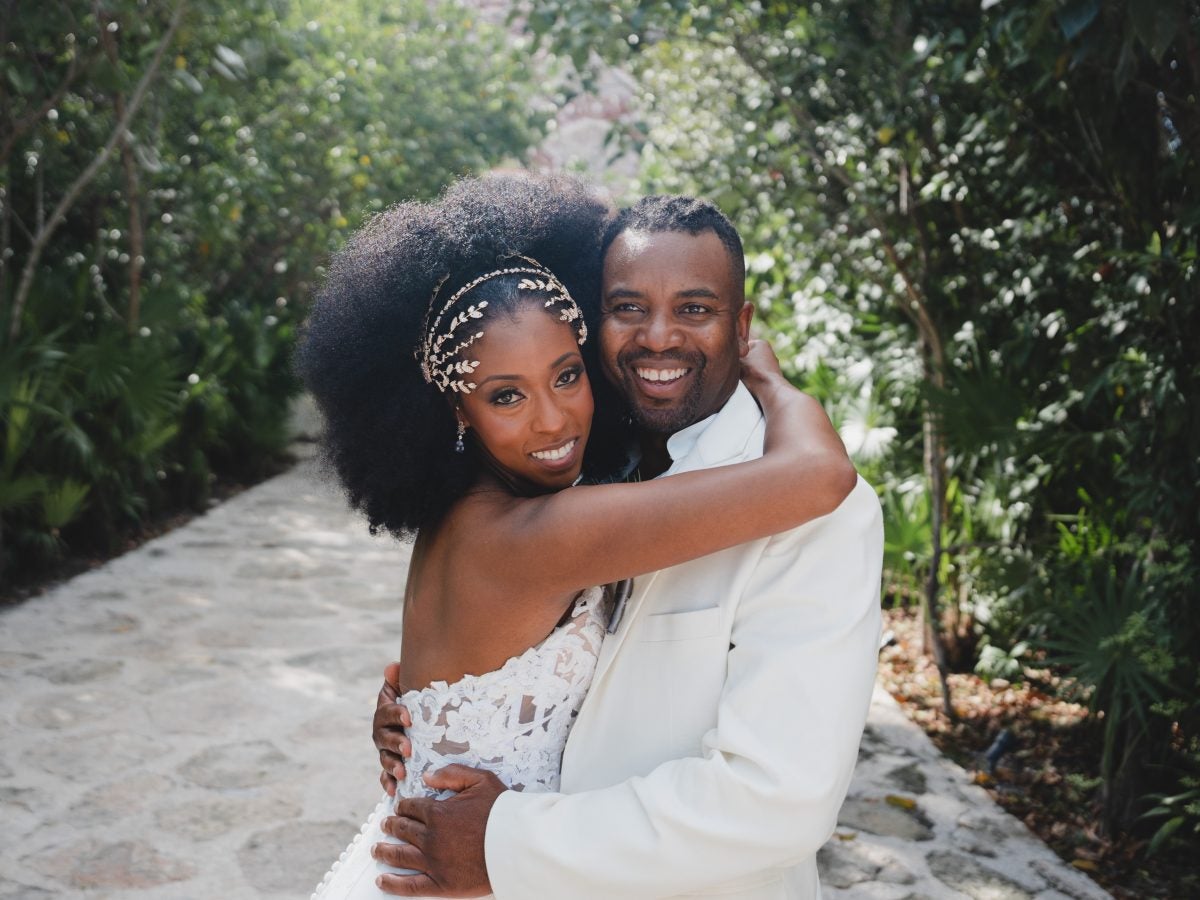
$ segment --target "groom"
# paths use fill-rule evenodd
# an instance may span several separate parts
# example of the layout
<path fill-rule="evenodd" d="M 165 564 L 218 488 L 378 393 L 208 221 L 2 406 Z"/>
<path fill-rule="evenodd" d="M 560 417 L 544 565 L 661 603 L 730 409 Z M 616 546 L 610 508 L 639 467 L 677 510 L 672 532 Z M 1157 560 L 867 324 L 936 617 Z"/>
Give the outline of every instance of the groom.
<path fill-rule="evenodd" d="M 387 863 L 428 874 L 383 877 L 383 890 L 398 896 L 477 896 L 492 890 L 499 899 L 730 896 L 759 899 L 820 897 L 815 854 L 831 834 L 854 767 L 873 685 L 880 621 L 881 516 L 874 492 L 860 479 L 836 512 L 794 530 L 638 578 L 601 651 L 594 680 L 565 748 L 560 794 L 511 792 L 491 773 L 454 765 L 429 778 L 432 787 L 459 792 L 445 801 L 402 799 L 384 828 L 410 845 L 379 844 L 375 855 Z M 743 246 L 732 224 L 710 202 L 682 197 L 649 197 L 620 213 L 605 236 L 600 341 L 605 372 L 627 400 L 640 434 L 642 478 L 732 463 L 761 455 L 764 419 L 738 377 L 753 308 L 745 302 Z M 386 762 L 400 753 L 399 706 L 384 703 L 376 715 L 376 742 Z M 721 528 L 721 510 L 713 509 L 712 528 Z"/>

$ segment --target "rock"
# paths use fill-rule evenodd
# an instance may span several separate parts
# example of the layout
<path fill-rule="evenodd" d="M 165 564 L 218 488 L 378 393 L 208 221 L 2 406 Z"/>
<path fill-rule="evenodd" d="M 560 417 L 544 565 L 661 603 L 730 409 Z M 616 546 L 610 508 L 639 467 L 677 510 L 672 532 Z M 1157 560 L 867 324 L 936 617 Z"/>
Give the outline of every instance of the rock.
<path fill-rule="evenodd" d="M 852 829 L 857 829 L 879 835 L 915 841 L 927 841 L 933 838 L 932 824 L 919 808 L 905 809 L 887 804 L 882 800 L 860 799 L 847 799 L 843 805 L 838 820 L 839 825 Z"/>
<path fill-rule="evenodd" d="M 32 788 L 5 786 L 0 789 L 0 846 L 14 844 L 17 837 L 33 833 L 42 823 L 41 802 L 44 796 L 42 792 Z"/>
<path fill-rule="evenodd" d="M 1032 868 L 1056 889 L 1074 900 L 1109 900 L 1110 895 L 1079 870 L 1062 863 L 1058 860 L 1039 859 L 1032 862 Z"/>
<path fill-rule="evenodd" d="M 22 671 L 32 663 L 39 661 L 42 657 L 36 654 L 6 650 L 0 650 L 0 675 L 14 675 Z"/>
<path fill-rule="evenodd" d="M 127 594 L 123 591 L 111 589 L 105 590 L 96 590 L 89 592 L 83 596 L 82 601 L 100 601 L 123 600 L 127 599 Z"/>
<path fill-rule="evenodd" d="M 952 851 L 936 851 L 930 853 L 927 860 L 931 874 L 946 885 L 961 892 L 973 900 L 1032 900 L 1033 895 L 1017 884 L 994 870 L 982 866 L 969 856 Z"/>
<path fill-rule="evenodd" d="M 173 781 L 165 776 L 140 771 L 133 776 L 96 787 L 88 791 L 71 807 L 72 815 L 78 817 L 80 824 L 103 827 L 114 820 L 127 816 L 161 800 L 173 787 Z"/>
<path fill-rule="evenodd" d="M 243 827 L 248 823 L 276 820 L 293 820 L 299 817 L 302 811 L 299 804 L 264 796 L 242 798 L 221 798 L 211 801 L 193 802 L 160 809 L 156 816 L 156 822 L 164 831 L 182 836 L 190 841 L 204 841 L 211 840 Z"/>
<path fill-rule="evenodd" d="M 111 676 L 120 671 L 125 663 L 120 660 L 81 659 L 64 666 L 57 664 L 43 666 L 30 670 L 32 674 L 59 685 L 76 685 Z"/>
<path fill-rule="evenodd" d="M 187 734 L 208 735 L 236 734 L 235 723 L 260 721 L 266 712 L 265 706 L 251 698 L 257 687 L 252 679 L 244 677 L 238 681 L 215 686 L 205 685 L 200 687 L 160 692 L 145 707 L 156 732 L 166 736 Z"/>
<path fill-rule="evenodd" d="M 914 875 L 891 850 L 877 845 L 834 839 L 823 847 L 818 854 L 818 865 L 821 875 L 821 883 L 840 888 L 848 888 L 863 882 L 874 881 L 896 884 L 913 884 L 916 880 Z"/>
<path fill-rule="evenodd" d="M 26 701 L 16 719 L 23 725 L 47 730 L 56 731 L 102 722 L 120 708 L 121 704 L 115 696 L 95 691 L 78 691 L 67 693 L 42 694 Z"/>
<path fill-rule="evenodd" d="M 927 780 L 925 775 L 919 768 L 916 762 L 893 769 L 887 774 L 887 778 L 891 780 L 904 792 L 920 795 L 927 791 Z"/>
<path fill-rule="evenodd" d="M 263 557 L 262 559 L 249 561 L 239 566 L 234 572 L 235 578 L 276 581 L 346 576 L 348 572 L 344 568 L 328 563 L 315 563 L 309 554 L 295 549 L 281 549 Z"/>
<path fill-rule="evenodd" d="M 200 786 L 216 789 L 231 789 L 255 787 L 288 777 L 292 774 L 289 760 L 269 741 L 252 741 L 211 747 L 197 754 L 179 767 L 178 772 L 192 782 Z"/>
<path fill-rule="evenodd" d="M 0 900 L 32 900 L 43 897 L 49 898 L 57 896 L 59 892 L 16 882 L 0 877 Z"/>
<path fill-rule="evenodd" d="M 308 894 L 357 833 L 357 827 L 350 822 L 288 824 L 257 833 L 248 839 L 238 851 L 238 861 L 246 881 L 261 893 L 286 892 L 292 895 Z"/>
<path fill-rule="evenodd" d="M 66 883 L 77 889 L 146 889 L 188 879 L 197 873 L 195 868 L 189 864 L 160 854 L 147 843 L 140 841 L 104 843 L 91 838 L 70 845 L 49 847 L 26 859 L 31 868 L 49 877 Z"/>
<path fill-rule="evenodd" d="M 141 621 L 134 616 L 105 609 L 100 615 L 85 623 L 80 623 L 78 627 L 85 633 L 100 634 L 124 634 L 141 629 Z"/>
<path fill-rule="evenodd" d="M 363 647 L 331 647 L 289 657 L 286 661 L 288 666 L 309 670 L 334 679 L 339 683 L 350 683 L 365 679 L 382 681 L 383 665 L 387 662 L 364 652 Z"/>
<path fill-rule="evenodd" d="M 70 738 L 62 737 L 27 750 L 23 756 L 24 762 L 30 766 L 53 775 L 94 784 L 97 771 L 109 776 L 114 776 L 134 766 L 138 766 L 161 757 L 168 749 L 159 740 L 131 731 L 119 731 L 84 735 Z"/>

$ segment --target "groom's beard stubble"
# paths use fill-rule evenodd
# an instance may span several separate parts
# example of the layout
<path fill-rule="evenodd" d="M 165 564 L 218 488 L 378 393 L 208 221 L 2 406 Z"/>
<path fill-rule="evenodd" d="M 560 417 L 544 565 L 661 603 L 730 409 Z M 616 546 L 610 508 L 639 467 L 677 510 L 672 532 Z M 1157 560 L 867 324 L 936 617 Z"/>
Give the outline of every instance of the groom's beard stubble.
<path fill-rule="evenodd" d="M 637 353 L 621 354 L 617 358 L 620 387 L 625 397 L 633 424 L 646 432 L 667 437 L 695 422 L 704 390 L 707 360 L 702 354 L 691 354 L 681 351 L 670 351 L 658 354 Z M 686 377 L 690 381 L 684 394 L 660 407 L 653 405 L 658 401 L 644 396 L 639 389 L 640 379 L 634 368 L 639 364 L 660 364 L 674 361 L 692 370 Z"/>

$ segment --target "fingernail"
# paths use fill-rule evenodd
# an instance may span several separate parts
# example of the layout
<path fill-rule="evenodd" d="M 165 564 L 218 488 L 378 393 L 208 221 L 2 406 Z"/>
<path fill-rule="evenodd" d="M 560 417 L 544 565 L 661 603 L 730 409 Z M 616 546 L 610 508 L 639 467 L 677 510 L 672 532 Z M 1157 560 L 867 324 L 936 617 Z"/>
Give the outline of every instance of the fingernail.
<path fill-rule="evenodd" d="M 376 886 L 382 889 L 383 883 L 382 876 L 377 876 L 375 882 Z"/>

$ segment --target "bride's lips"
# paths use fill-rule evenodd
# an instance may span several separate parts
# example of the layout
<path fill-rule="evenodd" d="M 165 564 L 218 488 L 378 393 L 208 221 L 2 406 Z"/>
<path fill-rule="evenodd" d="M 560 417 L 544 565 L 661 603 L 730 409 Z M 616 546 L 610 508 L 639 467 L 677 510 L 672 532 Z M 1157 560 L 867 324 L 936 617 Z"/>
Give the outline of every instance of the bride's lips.
<path fill-rule="evenodd" d="M 665 364 L 661 363 L 654 365 L 634 364 L 627 366 L 639 391 L 649 398 L 658 399 L 672 399 L 681 395 L 694 374 L 695 367 L 676 362 Z"/>
<path fill-rule="evenodd" d="M 560 471 L 569 469 L 573 467 L 581 453 L 581 445 L 578 437 L 573 437 L 528 453 L 528 456 L 539 465 L 554 471 Z"/>

